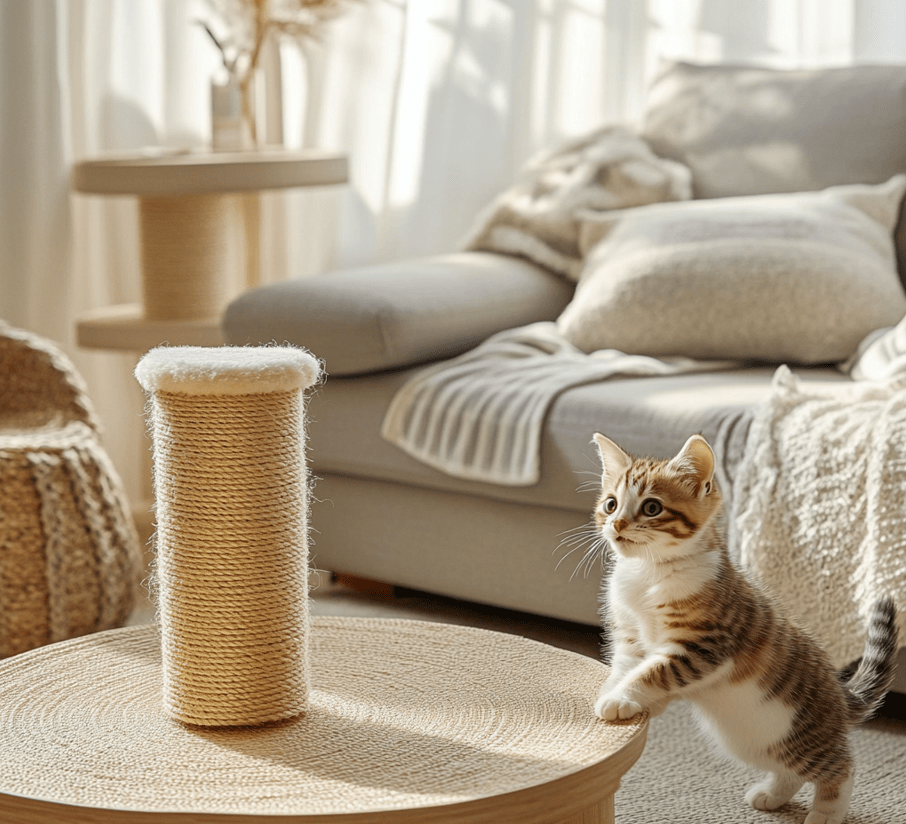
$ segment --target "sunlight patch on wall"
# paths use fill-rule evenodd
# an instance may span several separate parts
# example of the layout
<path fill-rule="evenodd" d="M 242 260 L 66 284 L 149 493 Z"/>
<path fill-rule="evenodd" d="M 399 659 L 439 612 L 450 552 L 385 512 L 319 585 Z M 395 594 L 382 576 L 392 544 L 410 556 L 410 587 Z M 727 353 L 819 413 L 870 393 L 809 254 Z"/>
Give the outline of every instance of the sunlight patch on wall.
<path fill-rule="evenodd" d="M 448 0 L 442 3 L 410 4 L 407 15 L 407 34 L 402 60 L 406 82 L 400 86 L 394 129 L 395 137 L 387 191 L 390 208 L 404 208 L 417 201 L 424 179 L 424 154 L 427 136 L 444 129 L 448 137 L 464 130 L 466 124 L 450 119 L 451 113 L 463 104 L 462 110 L 489 109 L 502 117 L 510 106 L 504 79 L 508 72 L 508 54 L 493 51 L 499 32 L 507 32 L 513 25 L 513 10 L 504 2 L 463 3 L 458 0 Z"/>
<path fill-rule="evenodd" d="M 653 51 L 666 59 L 681 59 L 707 63 L 728 61 L 757 63 L 778 68 L 815 67 L 848 63 L 858 55 L 859 30 L 871 26 L 871 4 L 855 4 L 850 0 L 649 0 L 649 12 L 653 27 L 652 35 Z M 900 48 L 892 53 L 902 53 L 902 43 L 906 41 L 906 20 L 901 31 L 892 35 L 899 38 Z M 878 32 L 875 27 L 866 39 L 872 43 L 878 43 Z M 880 4 L 901 3 L 901 0 L 876 0 Z M 860 26 L 860 17 L 864 19 L 866 25 Z"/>
<path fill-rule="evenodd" d="M 766 56 L 765 63 L 779 68 L 814 67 L 848 64 L 853 56 L 853 4 L 849 2 L 829 2 L 825 0 L 798 0 L 794 3 L 787 0 L 771 0 L 768 24 L 767 40 L 771 47 L 771 53 Z"/>
<path fill-rule="evenodd" d="M 304 147 L 304 132 L 308 99 L 307 66 L 300 50 L 294 44 L 283 42 L 280 47 L 281 80 L 283 95 L 282 103 L 283 115 L 283 139 L 285 147 L 295 149 Z"/>
<path fill-rule="evenodd" d="M 560 28 L 561 45 L 557 50 L 561 63 L 553 69 L 559 80 L 560 94 L 554 110 L 554 118 L 560 132 L 564 134 L 579 134 L 593 126 L 592 119 L 599 123 L 603 116 L 604 90 L 604 79 L 601 74 L 589 73 L 587 55 L 604 53 L 607 47 L 604 14 L 606 3 L 588 1 L 574 3 L 564 13 Z"/>

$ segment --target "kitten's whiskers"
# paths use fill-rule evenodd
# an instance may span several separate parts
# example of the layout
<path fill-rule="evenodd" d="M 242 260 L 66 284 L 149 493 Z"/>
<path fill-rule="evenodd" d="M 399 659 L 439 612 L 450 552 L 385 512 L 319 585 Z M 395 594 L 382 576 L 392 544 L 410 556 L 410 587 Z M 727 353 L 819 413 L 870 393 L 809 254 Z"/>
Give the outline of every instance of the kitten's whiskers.
<path fill-rule="evenodd" d="M 583 569 L 583 577 L 587 577 L 593 567 L 596 558 L 600 558 L 602 566 L 607 547 L 607 543 L 594 523 L 589 523 L 567 530 L 561 534 L 565 536 L 554 551 L 555 553 L 564 547 L 571 547 L 560 559 L 555 566 L 556 570 L 564 560 L 576 551 L 584 550 L 569 580 L 573 579 Z"/>
<path fill-rule="evenodd" d="M 598 492 L 601 486 L 601 475 L 600 471 L 578 470 L 573 473 L 577 475 L 587 475 L 591 476 L 591 479 L 581 482 L 576 489 L 578 493 L 591 491 Z"/>

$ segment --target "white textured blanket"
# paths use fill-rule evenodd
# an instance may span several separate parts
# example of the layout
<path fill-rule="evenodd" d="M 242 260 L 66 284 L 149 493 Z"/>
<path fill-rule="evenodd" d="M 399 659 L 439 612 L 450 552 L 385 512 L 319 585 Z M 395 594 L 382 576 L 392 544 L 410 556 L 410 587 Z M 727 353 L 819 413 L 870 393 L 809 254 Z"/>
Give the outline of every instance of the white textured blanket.
<path fill-rule="evenodd" d="M 540 477 L 540 442 L 545 413 L 559 394 L 568 388 L 617 377 L 660 375 L 728 368 L 729 362 L 697 361 L 685 358 L 658 359 L 605 350 L 586 355 L 558 334 L 555 323 L 543 322 L 500 333 L 463 355 L 420 372 L 397 392 L 386 414 L 381 436 L 419 460 L 456 477 L 510 486 L 522 486 L 536 484 Z"/>
<path fill-rule="evenodd" d="M 463 247 L 467 249 L 519 255 L 572 280 L 577 280 L 584 261 L 579 241 L 580 215 L 638 206 L 658 202 L 690 199 L 692 195 L 691 171 L 683 164 L 656 156 L 646 142 L 627 126 L 608 126 L 540 155 L 527 164 L 514 184 L 502 193 L 479 216 Z"/>
<path fill-rule="evenodd" d="M 867 620 L 875 600 L 889 593 L 898 602 L 900 639 L 906 642 L 906 378 L 886 383 L 856 383 L 821 391 L 804 389 L 785 366 L 776 372 L 772 396 L 756 413 L 750 427 L 745 457 L 738 469 L 733 492 L 733 518 L 741 566 L 761 579 L 816 635 L 836 666 L 845 666 L 861 656 L 866 638 Z"/>

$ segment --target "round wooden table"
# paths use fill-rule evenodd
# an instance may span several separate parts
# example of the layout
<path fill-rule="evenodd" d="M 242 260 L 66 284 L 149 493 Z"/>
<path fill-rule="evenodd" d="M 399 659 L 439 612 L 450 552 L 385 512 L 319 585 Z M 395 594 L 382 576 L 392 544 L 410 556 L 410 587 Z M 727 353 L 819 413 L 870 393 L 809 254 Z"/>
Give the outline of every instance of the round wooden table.
<path fill-rule="evenodd" d="M 647 716 L 620 723 L 605 723 L 594 716 L 593 703 L 607 668 L 595 660 L 518 637 L 471 628 L 406 620 L 318 618 L 312 620 L 312 687 L 308 711 L 297 719 L 257 728 L 200 728 L 181 725 L 162 712 L 159 631 L 155 625 L 114 630 L 30 651 L 0 664 L 0 819 L 7 824 L 47 822 L 166 822 L 170 824 L 227 824 L 250 821 L 319 824 L 439 824 L 443 822 L 545 824 L 596 824 L 613 821 L 613 797 L 622 776 L 642 753 L 647 730 Z"/>

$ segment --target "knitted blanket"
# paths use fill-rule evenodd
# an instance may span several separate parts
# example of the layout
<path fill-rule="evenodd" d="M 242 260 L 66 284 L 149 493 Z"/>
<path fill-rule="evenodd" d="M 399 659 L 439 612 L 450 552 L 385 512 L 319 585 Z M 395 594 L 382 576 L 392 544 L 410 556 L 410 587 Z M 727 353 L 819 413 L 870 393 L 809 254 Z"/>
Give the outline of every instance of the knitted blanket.
<path fill-rule="evenodd" d="M 543 421 L 549 407 L 561 392 L 571 387 L 618 377 L 662 375 L 727 368 L 731 363 L 678 358 L 659 359 L 604 349 L 587 355 L 557 333 L 555 322 L 541 322 L 497 334 L 469 352 L 419 372 L 396 393 L 385 416 L 381 436 L 415 458 L 450 475 L 466 479 L 511 486 L 532 485 L 540 480 L 540 449 Z"/>
<path fill-rule="evenodd" d="M 875 600 L 889 593 L 898 602 L 900 639 L 906 642 L 906 376 L 884 383 L 854 383 L 832 390 L 805 390 L 785 366 L 776 371 L 771 398 L 757 410 L 749 428 L 746 452 L 736 474 L 733 496 L 734 535 L 742 567 L 756 576 L 816 635 L 837 667 L 847 665 L 862 655 L 868 618 Z"/>
<path fill-rule="evenodd" d="M 524 168 L 516 182 L 506 190 L 480 215 L 464 244 L 465 249 L 519 255 L 572 280 L 577 280 L 584 260 L 579 245 L 580 215 L 665 201 L 688 200 L 692 196 L 691 173 L 686 165 L 656 156 L 645 141 L 627 127 L 609 126 L 537 157 Z"/>

